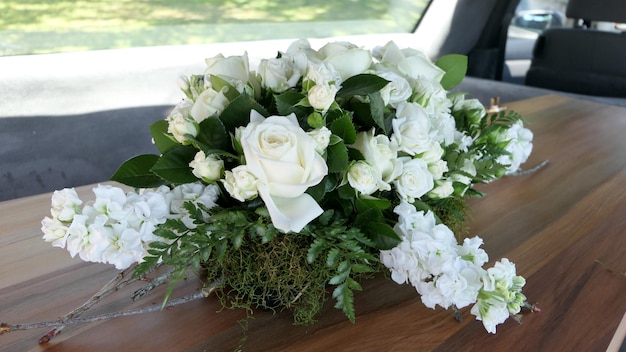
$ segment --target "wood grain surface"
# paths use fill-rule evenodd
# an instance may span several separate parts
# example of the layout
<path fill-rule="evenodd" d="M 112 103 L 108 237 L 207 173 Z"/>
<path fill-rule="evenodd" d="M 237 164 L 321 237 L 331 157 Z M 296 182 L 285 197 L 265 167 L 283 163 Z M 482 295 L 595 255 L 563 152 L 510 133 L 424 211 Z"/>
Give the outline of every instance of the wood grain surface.
<path fill-rule="evenodd" d="M 309 326 L 293 326 L 290 314 L 254 311 L 251 319 L 243 323 L 246 313 L 238 310 L 221 310 L 217 299 L 211 297 L 159 312 L 66 328 L 62 335 L 47 344 L 38 345 L 37 341 L 48 329 L 11 332 L 0 337 L 0 351 L 232 351 L 240 348 L 245 351 L 606 351 L 626 310 L 626 109 L 558 96 L 545 96 L 507 105 L 525 116 L 535 135 L 533 155 L 523 167 L 530 167 L 548 159 L 549 165 L 530 175 L 505 178 L 479 188 L 488 196 L 471 201 L 472 217 L 469 223 L 471 235 L 481 235 L 492 261 L 505 257 L 516 263 L 517 271 L 527 279 L 524 292 L 531 302 L 537 302 L 543 311 L 526 315 L 521 325 L 510 319 L 499 327 L 496 335 L 488 334 L 465 308 L 461 312 L 465 322 L 458 323 L 450 311 L 425 309 L 413 288 L 407 285 L 400 286 L 381 276 L 363 282 L 364 290 L 355 295 L 356 323 L 352 324 L 328 300 L 316 324 Z M 116 271 L 108 265 L 86 263 L 70 258 L 67 251 L 52 247 L 41 239 L 40 220 L 49 213 L 50 193 L 0 203 L 0 321 L 13 323 L 55 319 L 83 302 L 114 276 Z M 162 303 L 162 288 L 134 304 L 128 296 L 143 283 L 136 283 L 106 298 L 86 314 L 93 314 Z M 177 297 L 199 289 L 200 281 L 189 277 L 173 294 Z M 80 187 L 81 196 L 89 197 L 91 187 Z"/>

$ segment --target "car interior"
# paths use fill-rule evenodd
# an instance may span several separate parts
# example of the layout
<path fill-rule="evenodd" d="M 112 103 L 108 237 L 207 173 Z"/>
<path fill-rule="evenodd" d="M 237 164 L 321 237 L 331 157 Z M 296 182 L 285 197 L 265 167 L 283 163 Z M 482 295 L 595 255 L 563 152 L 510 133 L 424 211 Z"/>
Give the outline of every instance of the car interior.
<path fill-rule="evenodd" d="M 182 96 L 175 82 L 178 76 L 203 72 L 204 58 L 218 54 L 237 55 L 248 52 L 253 68 L 258 59 L 285 49 L 295 39 L 286 31 L 284 39 L 249 40 L 174 46 L 157 46 L 42 54 L 0 55 L 0 164 L 1 176 L 0 201 L 47 192 L 62 188 L 107 181 L 123 161 L 139 153 L 155 153 L 148 127 L 154 121 L 164 118 Z M 313 47 L 330 40 L 345 40 L 367 47 L 382 45 L 393 39 L 400 47 L 411 47 L 422 51 L 433 59 L 449 53 L 468 55 L 468 77 L 454 90 L 467 92 L 488 106 L 494 96 L 504 103 L 547 94 L 567 95 L 626 107 L 626 34 L 622 24 L 626 22 L 626 9 L 621 0 L 551 0 L 537 1 L 515 0 L 431 0 L 412 31 L 401 33 L 374 33 L 333 37 L 309 37 Z"/>

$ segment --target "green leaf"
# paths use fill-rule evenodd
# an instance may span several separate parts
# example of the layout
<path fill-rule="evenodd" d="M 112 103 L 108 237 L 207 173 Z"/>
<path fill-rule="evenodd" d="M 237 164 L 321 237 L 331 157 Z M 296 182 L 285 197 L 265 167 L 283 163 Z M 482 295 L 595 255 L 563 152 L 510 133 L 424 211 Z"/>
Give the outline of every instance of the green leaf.
<path fill-rule="evenodd" d="M 150 129 L 152 137 L 157 148 L 161 154 L 176 146 L 180 145 L 168 135 L 168 129 L 169 123 L 165 120 L 158 120 L 151 125 Z"/>
<path fill-rule="evenodd" d="M 337 286 L 332 295 L 336 300 L 335 308 L 340 308 L 353 324 L 355 321 L 354 298 L 353 293 L 346 283 L 340 284 L 342 285 Z"/>
<path fill-rule="evenodd" d="M 357 198 L 355 204 L 358 212 L 364 211 L 368 209 L 376 209 L 383 210 L 387 209 L 391 207 L 391 202 L 387 199 L 381 198 L 377 198 L 370 196 L 362 196 Z"/>
<path fill-rule="evenodd" d="M 246 94 L 240 94 L 237 98 L 232 101 L 223 111 L 219 117 L 227 131 L 231 132 L 235 130 L 236 127 L 245 126 L 250 122 L 250 114 L 251 110 L 255 110 L 264 116 L 268 116 L 269 114 L 263 106 L 256 102 L 253 98 Z"/>
<path fill-rule="evenodd" d="M 300 93 L 291 91 L 288 91 L 283 93 L 275 95 L 274 97 L 276 104 L 278 114 L 282 116 L 286 116 L 292 113 L 295 113 L 299 120 L 303 119 L 309 115 L 313 110 L 311 107 L 307 107 L 299 104 L 299 102 L 306 96 Z"/>
<path fill-rule="evenodd" d="M 362 208 L 362 210 L 358 210 L 358 214 L 355 218 L 354 223 L 355 226 L 367 228 L 368 224 L 372 222 L 379 222 L 383 220 L 383 218 L 381 210 L 373 207 L 371 208 Z"/>
<path fill-rule="evenodd" d="M 388 127 L 385 122 L 384 111 L 384 102 L 380 93 L 379 92 L 375 92 L 368 95 L 370 100 L 370 113 L 373 120 L 384 132 L 386 135 L 388 132 Z"/>
<path fill-rule="evenodd" d="M 199 180 L 194 176 L 189 166 L 189 162 L 193 160 L 197 151 L 194 147 L 188 146 L 180 146 L 170 150 L 161 157 L 154 165 L 151 169 L 152 172 L 172 184 L 182 184 L 196 182 Z"/>
<path fill-rule="evenodd" d="M 450 90 L 459 84 L 464 78 L 466 74 L 468 65 L 468 59 L 466 55 L 450 54 L 449 55 L 445 55 L 436 60 L 435 65 L 442 69 L 445 73 L 440 83 L 445 90 Z"/>
<path fill-rule="evenodd" d="M 332 122 L 330 126 L 330 130 L 331 130 L 333 134 L 337 136 L 343 140 L 345 144 L 351 144 L 355 143 L 356 137 L 356 130 L 351 120 L 348 116 L 344 115 L 343 117 L 339 118 Z"/>
<path fill-rule="evenodd" d="M 230 137 L 226 130 L 225 126 L 219 118 L 215 116 L 212 116 L 202 121 L 199 125 L 199 132 L 195 139 L 205 147 L 201 148 L 206 152 L 210 149 L 215 149 L 226 150 L 230 149 L 231 144 L 230 141 Z"/>
<path fill-rule="evenodd" d="M 366 230 L 371 239 L 374 243 L 376 248 L 380 250 L 389 250 L 397 246 L 401 242 L 401 238 L 395 232 L 392 227 L 384 223 L 378 222 L 371 222 L 367 224 Z"/>
<path fill-rule="evenodd" d="M 151 168 L 158 162 L 160 156 L 149 154 L 145 154 L 134 157 L 124 162 L 110 178 L 113 181 L 119 182 L 126 185 L 137 188 L 154 188 L 166 184 L 166 183 L 163 179 L 151 172 Z"/>
<path fill-rule="evenodd" d="M 342 83 L 342 87 L 336 94 L 337 97 L 345 97 L 359 95 L 364 96 L 378 91 L 387 85 L 390 82 L 379 76 L 372 74 L 359 74 L 349 78 Z"/>
<path fill-rule="evenodd" d="M 215 75 L 210 75 L 210 80 L 212 88 L 218 92 L 224 89 L 223 93 L 226 98 L 231 101 L 235 100 L 240 94 L 235 87 L 225 80 Z"/>
<path fill-rule="evenodd" d="M 346 170 L 349 164 L 348 155 L 347 149 L 344 142 L 340 142 L 333 145 L 329 145 L 327 149 L 327 159 L 328 168 L 329 172 L 341 172 Z"/>

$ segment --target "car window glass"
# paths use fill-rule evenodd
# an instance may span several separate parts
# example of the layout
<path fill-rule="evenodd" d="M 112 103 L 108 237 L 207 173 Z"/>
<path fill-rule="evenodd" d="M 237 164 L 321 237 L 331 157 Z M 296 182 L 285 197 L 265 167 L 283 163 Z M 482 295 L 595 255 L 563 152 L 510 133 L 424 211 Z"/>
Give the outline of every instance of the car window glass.
<path fill-rule="evenodd" d="M 220 42 L 297 38 L 314 38 L 374 33 L 412 32 L 430 0 L 404 0 L 382 1 L 358 0 L 264 0 L 260 1 L 238 0 L 158 0 L 136 1 L 85 0 L 2 0 L 0 6 L 0 55 L 16 55 L 166 45 L 202 44 Z"/>

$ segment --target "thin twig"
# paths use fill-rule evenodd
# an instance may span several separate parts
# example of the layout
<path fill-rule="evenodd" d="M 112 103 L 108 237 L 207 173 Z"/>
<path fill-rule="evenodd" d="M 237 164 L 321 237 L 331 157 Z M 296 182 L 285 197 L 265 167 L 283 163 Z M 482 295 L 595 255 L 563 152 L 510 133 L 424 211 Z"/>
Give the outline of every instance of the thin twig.
<path fill-rule="evenodd" d="M 221 286 L 221 280 L 218 279 L 199 291 L 189 295 L 176 299 L 170 301 L 163 306 L 159 305 L 155 305 L 123 311 L 102 314 L 85 317 L 75 317 L 67 319 L 61 319 L 31 323 L 17 324 L 12 324 L 4 323 L 0 324 L 0 334 L 7 333 L 19 330 L 25 330 L 48 327 L 69 325 L 74 324 L 82 324 L 112 319 L 120 317 L 135 315 L 153 312 L 183 304 L 201 298 L 206 298 L 216 289 Z M 44 341 L 40 340 L 40 343 L 48 342 L 49 340 Z"/>
<path fill-rule="evenodd" d="M 77 317 L 109 295 L 134 282 L 145 278 L 145 275 L 136 277 L 130 274 L 135 270 L 136 265 L 134 265 L 116 274 L 114 278 L 106 284 L 97 292 L 84 303 L 70 312 L 60 317 L 61 320 L 65 320 Z M 40 343 L 48 342 L 56 336 L 62 333 L 65 326 L 61 325 L 51 330 L 40 338 Z M 146 272 L 147 274 L 159 268 L 162 264 L 157 264 Z"/>
<path fill-rule="evenodd" d="M 160 285 L 166 282 L 171 276 L 175 269 L 171 269 L 153 279 L 152 279 L 143 287 L 134 292 L 131 296 L 132 300 L 136 301 L 155 288 Z"/>
<path fill-rule="evenodd" d="M 537 165 L 529 169 L 525 170 L 520 170 L 512 173 L 508 175 L 510 176 L 521 176 L 531 174 L 539 170 L 545 166 L 549 163 L 549 160 L 544 160 L 544 161 Z"/>

